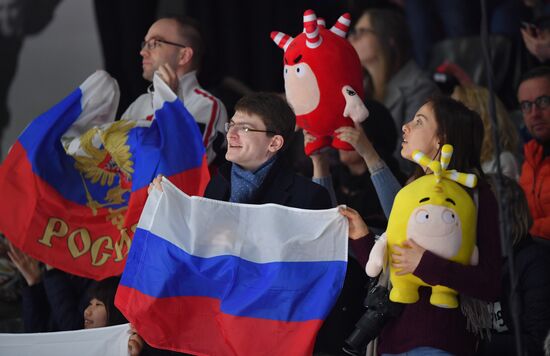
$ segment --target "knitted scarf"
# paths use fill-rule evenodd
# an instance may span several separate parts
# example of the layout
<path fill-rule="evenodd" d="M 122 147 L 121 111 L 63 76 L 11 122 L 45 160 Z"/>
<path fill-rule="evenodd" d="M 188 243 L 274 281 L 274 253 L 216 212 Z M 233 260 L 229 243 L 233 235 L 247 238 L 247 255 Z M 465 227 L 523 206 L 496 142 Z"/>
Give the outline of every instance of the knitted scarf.
<path fill-rule="evenodd" d="M 253 201 L 260 187 L 275 161 L 277 156 L 274 156 L 262 164 L 255 172 L 247 170 L 236 164 L 232 164 L 231 173 L 231 185 L 230 202 L 243 203 L 248 203 Z"/>

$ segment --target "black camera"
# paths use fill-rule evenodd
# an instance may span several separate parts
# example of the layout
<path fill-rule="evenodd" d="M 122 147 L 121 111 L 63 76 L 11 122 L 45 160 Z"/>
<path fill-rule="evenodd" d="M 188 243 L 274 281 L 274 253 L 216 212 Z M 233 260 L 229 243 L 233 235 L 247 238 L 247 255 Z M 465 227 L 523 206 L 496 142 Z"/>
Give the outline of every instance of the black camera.
<path fill-rule="evenodd" d="M 390 301 L 389 296 L 389 290 L 385 287 L 377 285 L 377 278 L 370 281 L 369 291 L 364 301 L 364 305 L 367 309 L 363 315 L 356 324 L 356 328 L 348 338 L 344 341 L 345 345 L 342 349 L 346 353 L 350 355 L 364 355 L 367 346 L 370 341 L 377 337 L 384 326 L 389 319 L 399 316 L 404 306 L 403 304 Z"/>

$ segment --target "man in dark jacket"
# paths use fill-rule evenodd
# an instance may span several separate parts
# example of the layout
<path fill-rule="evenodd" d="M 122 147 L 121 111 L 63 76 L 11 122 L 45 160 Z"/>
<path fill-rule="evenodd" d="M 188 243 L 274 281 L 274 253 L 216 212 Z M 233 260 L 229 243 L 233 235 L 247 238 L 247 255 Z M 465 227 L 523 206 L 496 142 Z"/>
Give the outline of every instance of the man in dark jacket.
<path fill-rule="evenodd" d="M 235 106 L 235 114 L 226 125 L 227 150 L 226 158 L 229 162 L 219 168 L 217 175 L 213 177 L 206 189 L 204 196 L 208 198 L 239 203 L 258 204 L 273 203 L 286 206 L 307 209 L 327 209 L 332 207 L 330 197 L 325 188 L 293 172 L 290 164 L 280 155 L 290 142 L 295 126 L 295 114 L 285 100 L 276 94 L 264 93 L 254 93 L 241 98 Z M 175 352 L 158 350 L 145 346 L 146 355 L 181 355 Z M 161 182 L 157 177 L 155 185 Z"/>
<path fill-rule="evenodd" d="M 206 189 L 205 197 L 225 201 L 256 204 L 273 203 L 291 207 L 310 209 L 323 209 L 332 207 L 328 192 L 322 187 L 293 172 L 281 156 L 281 152 L 285 149 L 289 142 L 295 127 L 295 116 L 289 105 L 280 97 L 275 94 L 263 93 L 255 93 L 241 98 L 235 106 L 235 114 L 226 125 L 228 146 L 226 156 L 230 164 L 220 167 L 217 175 L 212 179 Z"/>

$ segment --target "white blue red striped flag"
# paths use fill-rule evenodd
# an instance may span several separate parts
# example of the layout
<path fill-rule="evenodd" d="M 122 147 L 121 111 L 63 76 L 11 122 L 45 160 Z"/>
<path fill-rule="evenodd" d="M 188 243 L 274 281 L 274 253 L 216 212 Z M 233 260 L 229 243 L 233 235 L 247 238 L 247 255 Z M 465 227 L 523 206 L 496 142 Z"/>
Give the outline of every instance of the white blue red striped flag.
<path fill-rule="evenodd" d="M 116 304 L 147 342 L 156 347 L 201 355 L 304 355 L 312 352 L 316 334 L 337 299 L 344 281 L 347 259 L 347 221 L 336 209 L 320 210 L 305 210 L 272 204 L 260 205 L 235 204 L 198 197 L 189 197 L 164 178 L 162 192 L 154 189 L 146 203 L 135 234 L 133 243 L 116 297 Z"/>
<path fill-rule="evenodd" d="M 92 75 L 78 88 L 59 103 L 33 121 L 20 136 L 0 168 L 0 195 L 8 204 L 0 204 L 0 230 L 18 247 L 28 254 L 43 262 L 76 275 L 98 279 L 121 274 L 131 242 L 131 238 L 147 196 L 147 187 L 158 173 L 167 176 L 180 188 L 192 195 L 201 195 L 210 179 L 200 132 L 193 117 L 166 84 L 155 74 L 154 81 L 153 105 L 155 109 L 154 120 L 140 119 L 114 121 L 119 98 L 118 85 L 105 71 L 98 71 Z"/>

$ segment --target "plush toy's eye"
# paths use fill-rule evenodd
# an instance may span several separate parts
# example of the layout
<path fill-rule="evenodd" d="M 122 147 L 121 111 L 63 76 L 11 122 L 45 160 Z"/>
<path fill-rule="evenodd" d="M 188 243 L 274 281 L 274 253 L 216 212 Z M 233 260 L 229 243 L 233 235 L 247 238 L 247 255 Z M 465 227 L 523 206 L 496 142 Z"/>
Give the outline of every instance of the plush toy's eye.
<path fill-rule="evenodd" d="M 442 220 L 446 223 L 451 224 L 456 222 L 456 217 L 455 213 L 451 210 L 444 210 L 442 214 Z"/>
<path fill-rule="evenodd" d="M 429 221 L 429 213 L 427 210 L 421 209 L 420 210 L 416 212 L 415 219 L 417 223 L 423 224 Z"/>
<path fill-rule="evenodd" d="M 295 66 L 295 71 L 297 76 L 299 77 L 303 77 L 305 74 L 307 70 L 304 64 L 299 64 Z"/>
<path fill-rule="evenodd" d="M 285 66 L 284 69 L 284 76 L 288 75 L 288 66 Z"/>

